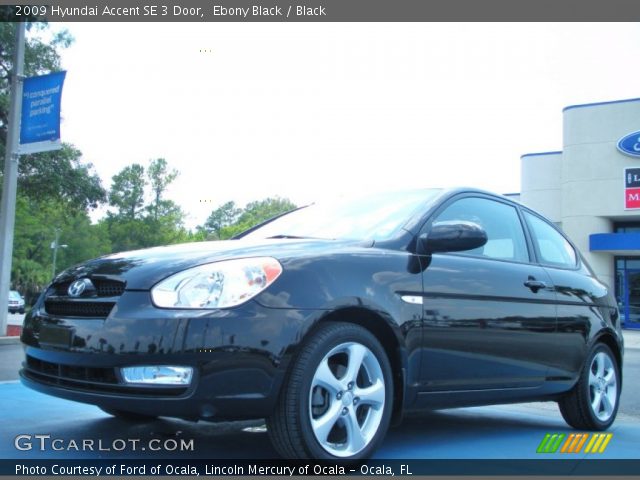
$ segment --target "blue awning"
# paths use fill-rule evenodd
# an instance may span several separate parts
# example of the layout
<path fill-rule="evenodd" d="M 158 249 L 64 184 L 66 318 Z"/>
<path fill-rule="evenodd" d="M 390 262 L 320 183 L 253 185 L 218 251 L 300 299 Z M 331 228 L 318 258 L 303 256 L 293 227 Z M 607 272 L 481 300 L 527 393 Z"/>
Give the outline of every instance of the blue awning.
<path fill-rule="evenodd" d="M 589 238 L 589 250 L 596 252 L 627 253 L 633 252 L 635 254 L 640 251 L 640 233 L 600 233 L 596 234 L 591 234 Z"/>

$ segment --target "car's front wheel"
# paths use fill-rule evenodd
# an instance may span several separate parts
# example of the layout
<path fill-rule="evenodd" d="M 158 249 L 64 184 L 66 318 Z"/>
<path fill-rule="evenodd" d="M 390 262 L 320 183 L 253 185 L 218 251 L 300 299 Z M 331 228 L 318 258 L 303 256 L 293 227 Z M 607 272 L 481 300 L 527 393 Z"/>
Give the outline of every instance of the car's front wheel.
<path fill-rule="evenodd" d="M 562 416 L 569 425 L 577 429 L 592 430 L 603 430 L 609 427 L 615 419 L 618 410 L 620 391 L 620 380 L 619 369 L 616 359 L 608 346 L 599 342 L 592 349 L 583 368 L 579 380 L 573 389 L 558 402 Z"/>
<path fill-rule="evenodd" d="M 319 327 L 304 345 L 294 362 L 280 397 L 277 409 L 267 421 L 268 431 L 273 444 L 279 454 L 286 458 L 303 458 L 356 460 L 368 457 L 378 445 L 388 429 L 392 406 L 393 383 L 390 364 L 384 349 L 374 335 L 362 327 L 353 324 L 328 322 Z"/>

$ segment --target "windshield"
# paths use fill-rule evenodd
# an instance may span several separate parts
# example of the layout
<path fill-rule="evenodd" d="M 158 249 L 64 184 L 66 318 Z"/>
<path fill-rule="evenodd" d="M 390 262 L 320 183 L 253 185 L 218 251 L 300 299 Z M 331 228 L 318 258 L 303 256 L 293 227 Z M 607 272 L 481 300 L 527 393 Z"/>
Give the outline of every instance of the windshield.
<path fill-rule="evenodd" d="M 19 299 L 21 298 L 18 292 L 16 291 L 9 291 L 9 298 L 12 299 Z"/>
<path fill-rule="evenodd" d="M 289 213 L 242 237 L 248 239 L 281 238 L 303 238 L 381 240 L 392 238 L 405 223 L 419 210 L 424 211 L 440 193 L 441 189 L 425 189 L 401 192 L 383 193 L 354 198 L 320 202 Z"/>

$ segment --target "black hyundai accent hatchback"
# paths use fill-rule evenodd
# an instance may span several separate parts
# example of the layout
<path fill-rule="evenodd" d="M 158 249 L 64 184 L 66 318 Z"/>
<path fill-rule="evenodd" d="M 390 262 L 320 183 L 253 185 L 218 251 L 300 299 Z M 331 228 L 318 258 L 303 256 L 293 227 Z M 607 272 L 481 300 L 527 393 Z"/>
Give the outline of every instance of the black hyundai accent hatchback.
<path fill-rule="evenodd" d="M 383 438 L 391 421 L 400 419 L 402 411 L 555 399 L 566 422 L 577 429 L 600 430 L 608 428 L 616 417 L 622 382 L 623 343 L 618 310 L 610 292 L 594 275 L 577 250 L 555 226 L 531 210 L 504 197 L 476 190 L 428 190 L 372 195 L 349 201 L 314 205 L 291 212 L 228 241 L 186 244 L 110 255 L 71 268 L 56 277 L 27 316 L 22 336 L 26 357 L 20 377 L 27 386 L 52 395 L 96 405 L 112 415 L 134 419 L 162 416 L 214 421 L 265 417 L 274 448 L 286 458 L 357 459 L 368 457 Z"/>

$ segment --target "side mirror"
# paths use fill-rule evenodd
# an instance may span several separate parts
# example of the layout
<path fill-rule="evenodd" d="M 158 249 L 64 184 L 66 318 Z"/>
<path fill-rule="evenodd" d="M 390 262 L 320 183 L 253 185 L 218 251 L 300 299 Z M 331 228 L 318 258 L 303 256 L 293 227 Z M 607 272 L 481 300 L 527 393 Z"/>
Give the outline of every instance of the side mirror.
<path fill-rule="evenodd" d="M 421 248 L 421 253 L 428 254 L 443 252 L 452 252 L 469 250 L 480 247 L 486 244 L 487 240 L 487 235 L 485 230 L 479 225 L 473 222 L 455 221 L 445 221 L 433 224 L 429 232 L 424 234 L 419 237 L 419 244 Z"/>

